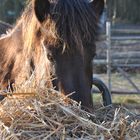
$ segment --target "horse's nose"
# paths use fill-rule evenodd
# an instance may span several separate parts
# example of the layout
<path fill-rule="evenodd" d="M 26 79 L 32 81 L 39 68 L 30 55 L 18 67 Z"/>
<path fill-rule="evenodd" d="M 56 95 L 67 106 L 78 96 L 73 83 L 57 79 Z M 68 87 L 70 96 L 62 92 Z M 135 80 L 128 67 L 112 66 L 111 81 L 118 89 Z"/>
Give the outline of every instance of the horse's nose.
<path fill-rule="evenodd" d="M 66 95 L 69 94 L 74 93 L 76 91 L 74 82 L 73 77 L 69 74 L 70 75 L 65 75 L 64 78 L 62 78 L 58 84 L 59 86 L 59 90 Z"/>
<path fill-rule="evenodd" d="M 64 95 L 71 94 L 70 97 L 71 98 L 76 101 L 79 102 L 81 102 L 82 105 L 89 108 L 92 108 L 92 100 L 90 87 L 88 83 L 87 84 L 86 79 L 84 75 L 82 74 L 83 75 L 79 74 L 77 74 L 73 75 L 65 76 L 63 80 L 61 80 L 60 85 L 59 83 L 60 87 L 59 89 L 61 89 L 62 93 L 66 94 Z"/>

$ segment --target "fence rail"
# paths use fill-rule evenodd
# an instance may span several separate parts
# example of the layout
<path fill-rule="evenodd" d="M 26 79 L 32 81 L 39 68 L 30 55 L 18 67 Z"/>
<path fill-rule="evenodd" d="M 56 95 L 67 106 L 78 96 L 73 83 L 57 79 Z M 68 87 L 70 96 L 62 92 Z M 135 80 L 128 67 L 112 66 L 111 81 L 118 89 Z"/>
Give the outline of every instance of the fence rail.
<path fill-rule="evenodd" d="M 117 33 L 128 34 L 140 34 L 140 29 L 111 29 L 112 34 L 113 33 Z"/>
<path fill-rule="evenodd" d="M 117 40 L 121 41 L 128 40 L 140 40 L 140 36 L 115 36 L 110 38 L 112 39 L 110 40 Z"/>

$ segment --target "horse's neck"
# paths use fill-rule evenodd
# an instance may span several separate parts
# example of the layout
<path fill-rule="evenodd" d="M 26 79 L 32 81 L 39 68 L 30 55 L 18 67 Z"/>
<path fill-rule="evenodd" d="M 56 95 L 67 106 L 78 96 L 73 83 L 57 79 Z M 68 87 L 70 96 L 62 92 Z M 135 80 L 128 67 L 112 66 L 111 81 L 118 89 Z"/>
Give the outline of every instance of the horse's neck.
<path fill-rule="evenodd" d="M 1 70 L 0 77 L 2 77 L 0 80 L 7 81 L 11 81 L 13 78 L 15 82 L 15 79 L 18 77 L 19 73 L 22 75 L 24 75 L 25 71 L 24 73 L 22 67 L 25 66 L 25 63 L 23 62 L 27 61 L 23 59 L 23 45 L 22 32 L 21 28 L 17 27 L 19 28 L 14 29 L 8 34 L 0 39 L 0 53 L 4 54 L 0 56 L 0 72 Z M 11 76 L 8 78 L 6 78 L 7 73 L 8 74 Z M 10 67 L 12 64 L 12 66 L 9 70 L 9 65 Z M 22 71 L 22 74 L 21 73 Z"/>

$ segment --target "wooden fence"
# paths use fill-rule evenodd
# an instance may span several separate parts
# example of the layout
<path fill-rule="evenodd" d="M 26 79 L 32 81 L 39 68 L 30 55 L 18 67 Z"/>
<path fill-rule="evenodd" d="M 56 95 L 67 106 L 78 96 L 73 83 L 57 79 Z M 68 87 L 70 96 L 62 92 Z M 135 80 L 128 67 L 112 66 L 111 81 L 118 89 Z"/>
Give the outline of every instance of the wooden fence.
<path fill-rule="evenodd" d="M 135 91 L 132 93 L 139 94 L 140 92 L 140 90 L 123 69 L 123 68 L 140 69 L 140 28 L 138 29 L 115 29 L 111 29 L 111 23 L 109 22 L 107 22 L 106 27 L 106 34 L 104 38 L 106 38 L 105 43 L 106 41 L 106 48 L 101 48 L 105 50 L 104 53 L 99 53 L 94 61 L 94 64 L 99 66 L 101 67 L 106 66 L 107 70 L 108 80 L 108 84 L 109 90 L 113 93 L 119 93 L 122 91 L 112 91 L 111 74 L 111 72 L 112 68 L 117 70 L 118 72 L 122 74 L 125 79 L 127 79 L 130 84 L 135 88 L 136 92 Z M 133 49 L 130 44 L 135 42 L 139 42 L 138 43 Z M 127 45 L 121 45 L 125 43 L 129 44 Z M 127 93 L 131 93 L 128 91 L 127 91 L 123 93 Z M 119 41 L 119 45 L 115 45 L 118 43 Z M 115 33 L 116 31 L 116 35 Z"/>

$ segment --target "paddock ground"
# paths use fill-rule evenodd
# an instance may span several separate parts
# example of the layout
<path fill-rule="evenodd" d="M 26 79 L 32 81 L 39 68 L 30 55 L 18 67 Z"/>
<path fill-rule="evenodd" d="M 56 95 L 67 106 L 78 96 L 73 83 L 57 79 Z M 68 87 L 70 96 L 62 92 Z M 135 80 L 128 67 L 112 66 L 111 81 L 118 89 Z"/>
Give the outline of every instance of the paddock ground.
<path fill-rule="evenodd" d="M 116 94 L 112 94 L 112 101 L 114 105 L 114 106 L 118 107 L 121 106 L 127 107 L 125 108 L 129 109 L 135 113 L 140 113 L 140 94 Z M 113 73 L 112 76 L 111 80 L 112 82 L 112 90 L 121 91 L 119 92 L 127 91 L 129 93 L 129 91 L 131 92 L 136 91 L 129 82 L 125 79 L 124 78 L 120 73 Z M 132 81 L 136 84 L 139 89 L 140 87 L 140 74 L 138 73 L 131 73 L 129 77 L 130 77 Z M 100 104 L 98 103 L 102 104 L 102 99 L 100 95 L 101 94 L 94 94 L 93 96 L 93 100 L 94 104 Z M 105 74 L 98 74 L 100 75 L 95 75 L 95 76 L 100 78 L 102 80 L 107 84 L 107 75 Z"/>
<path fill-rule="evenodd" d="M 133 87 L 127 80 L 127 79 L 124 78 L 121 74 L 116 72 L 117 73 L 113 73 L 111 76 L 111 80 L 112 90 L 125 91 L 131 92 L 132 91 L 136 91 Z M 131 80 L 135 83 L 138 88 L 140 88 L 140 73 L 127 73 L 127 74 Z M 107 74 L 102 74 L 96 75 L 96 74 L 94 75 L 98 77 L 102 80 L 107 84 L 107 78 L 108 80 Z"/>

